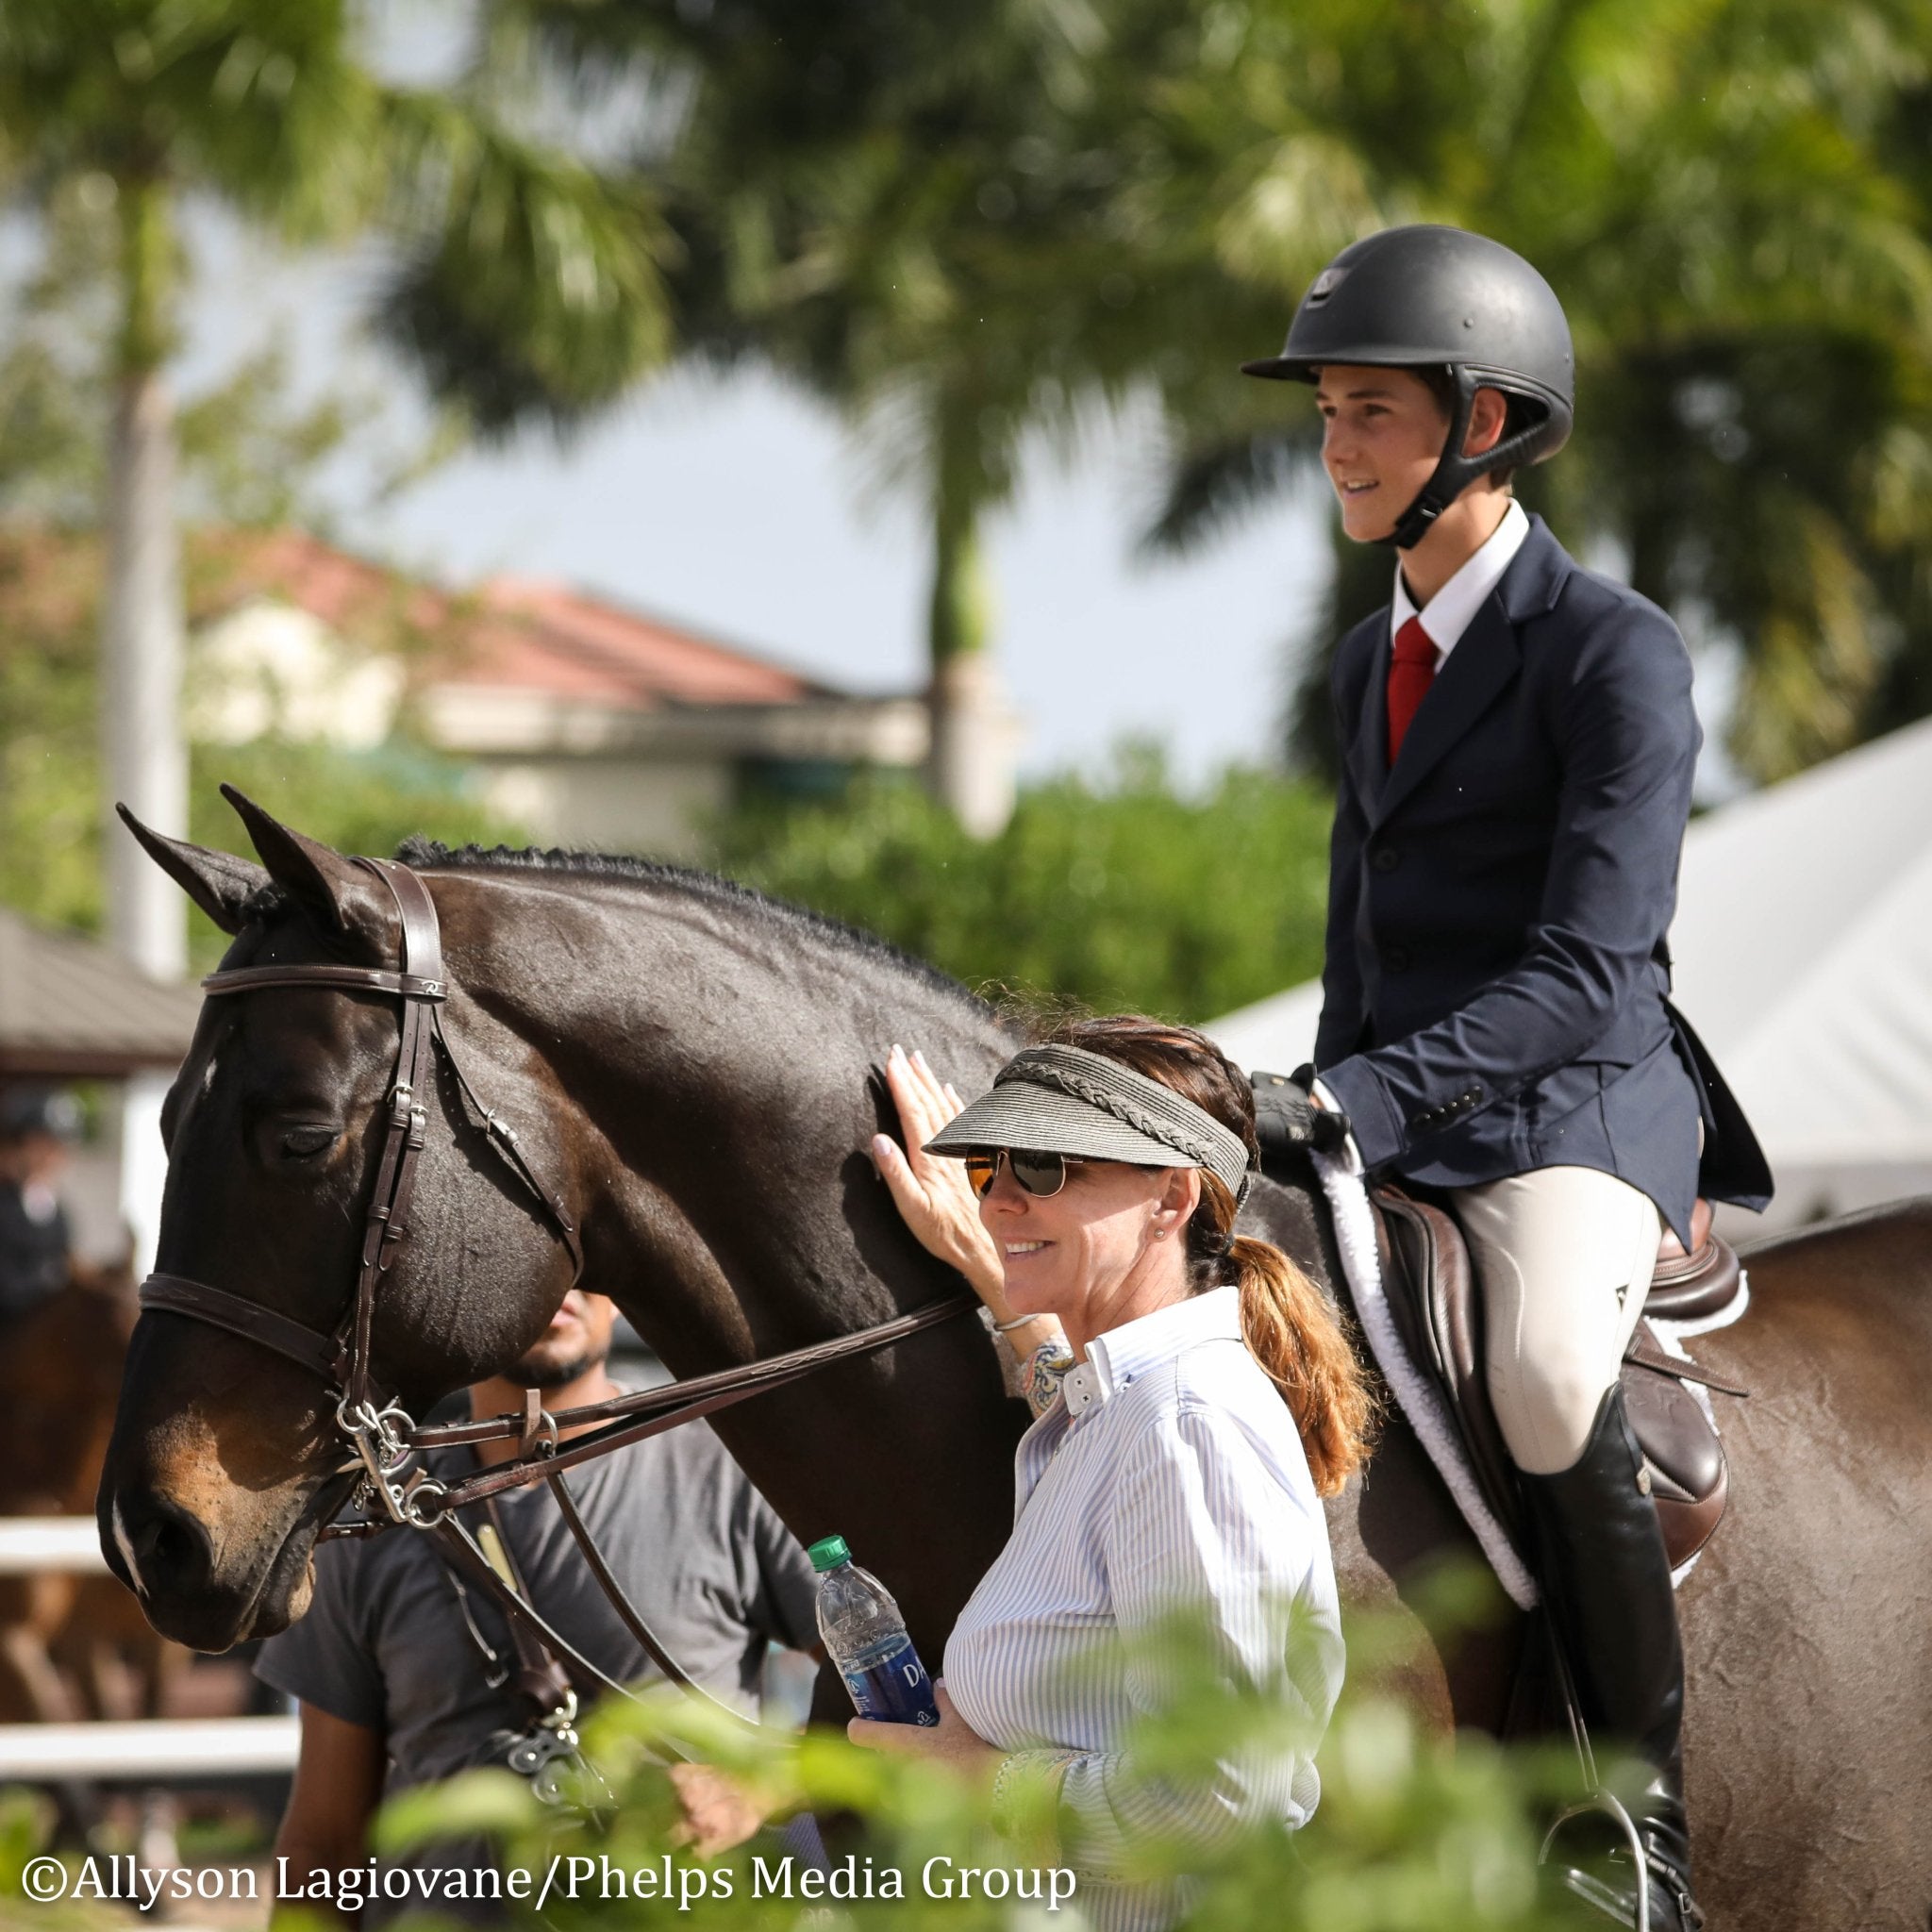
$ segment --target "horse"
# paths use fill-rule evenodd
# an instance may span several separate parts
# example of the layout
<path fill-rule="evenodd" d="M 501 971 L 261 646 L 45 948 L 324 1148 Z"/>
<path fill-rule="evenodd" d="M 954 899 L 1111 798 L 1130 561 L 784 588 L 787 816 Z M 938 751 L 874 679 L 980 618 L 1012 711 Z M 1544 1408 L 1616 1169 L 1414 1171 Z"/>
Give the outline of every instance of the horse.
<path fill-rule="evenodd" d="M 92 1511 L 116 1411 L 127 1343 L 138 1317 L 132 1283 L 125 1269 L 96 1269 L 74 1261 L 60 1291 L 7 1324 L 0 1338 L 0 1517 L 86 1516 Z M 122 1588 L 108 1578 L 52 1573 L 0 1580 L 0 1724 L 155 1717 L 190 1662 L 188 1652 L 158 1636 Z"/>
<path fill-rule="evenodd" d="M 963 1091 L 985 1085 L 1015 1042 L 996 1013 L 952 982 L 866 936 L 702 874 L 606 857 L 445 850 L 412 841 L 399 855 L 426 883 L 444 934 L 446 1030 L 474 1088 L 486 1092 L 575 1218 L 586 1287 L 609 1294 L 679 1376 L 701 1374 L 855 1330 L 957 1291 L 958 1281 L 906 1233 L 863 1149 L 891 1116 L 879 1068 L 891 1042 L 917 1043 Z M 1919 1390 L 1932 1353 L 1932 1207 L 1920 1202 L 1807 1231 L 1752 1251 L 1750 1319 L 1699 1344 L 1713 1371 L 1756 1391 L 1726 1417 L 1732 1513 L 1681 1593 L 1689 1672 L 1687 1774 L 1706 1906 L 1716 1927 L 1924 1926 L 1932 1856 L 1917 1820 L 1932 1786 L 1932 1661 L 1916 1610 L 1932 1592 L 1932 1546 L 1920 1530 L 1932 1435 Z M 348 1305 L 396 1058 L 397 1001 L 340 987 L 282 988 L 208 1001 L 162 1116 L 171 1158 L 157 1265 L 328 1331 Z M 207 1650 L 282 1628 L 307 1607 L 313 1541 L 348 1489 L 330 1394 L 298 1363 L 175 1312 L 151 1308 L 137 1326 L 98 1504 L 104 1549 L 158 1629 Z M 841 1532 L 895 1591 L 919 1646 L 931 1657 L 1010 1526 L 1010 1453 L 1024 1422 L 976 1324 L 965 1321 L 718 1414 L 718 1433 L 797 1536 Z M 372 1356 L 409 1413 L 519 1356 L 539 1336 L 573 1274 L 555 1226 L 509 1173 L 453 1080 L 435 1080 L 408 1241 L 378 1296 Z M 1401 1415 L 1391 1413 L 1366 1470 L 1329 1508 L 1343 1601 L 1415 1621 L 1413 1693 L 1441 1724 L 1503 1730 L 1520 1624 L 1470 1642 L 1436 1638 L 1419 1612 L 1441 1562 L 1476 1547 Z M 229 791 L 261 864 L 136 830 L 146 849 L 232 939 L 225 968 L 314 962 L 394 969 L 399 919 L 380 879 Z M 1311 1169 L 1255 1189 L 1248 1216 L 1333 1295 L 1346 1297 L 1331 1227 Z"/>

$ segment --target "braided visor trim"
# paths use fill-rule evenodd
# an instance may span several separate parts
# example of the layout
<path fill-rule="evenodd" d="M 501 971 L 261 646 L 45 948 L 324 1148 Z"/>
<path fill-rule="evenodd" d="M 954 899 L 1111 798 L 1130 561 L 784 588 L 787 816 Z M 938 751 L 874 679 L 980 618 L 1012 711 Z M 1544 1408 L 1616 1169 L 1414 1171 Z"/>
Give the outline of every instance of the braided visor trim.
<path fill-rule="evenodd" d="M 1109 1058 L 1061 1042 L 1023 1049 L 994 1077 L 994 1089 L 1015 1081 L 1057 1091 L 1108 1114 L 1219 1177 L 1240 1202 L 1246 1194 L 1250 1178 L 1248 1151 L 1242 1141 L 1210 1115 L 1170 1088 Z"/>

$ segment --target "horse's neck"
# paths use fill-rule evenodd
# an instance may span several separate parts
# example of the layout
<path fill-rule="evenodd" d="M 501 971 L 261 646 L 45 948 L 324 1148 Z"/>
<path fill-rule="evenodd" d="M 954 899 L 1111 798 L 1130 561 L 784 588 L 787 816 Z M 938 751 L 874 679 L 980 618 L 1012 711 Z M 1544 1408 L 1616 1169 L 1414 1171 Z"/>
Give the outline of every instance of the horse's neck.
<path fill-rule="evenodd" d="M 484 1001 L 545 1062 L 566 1114 L 591 1264 L 584 1285 L 609 1293 L 676 1371 L 697 1373 L 876 1321 L 956 1284 L 905 1237 L 865 1151 L 874 1130 L 893 1125 L 877 1072 L 891 1042 L 920 1043 L 965 1086 L 983 1080 L 1003 1052 L 991 1016 L 963 995 L 885 955 L 841 943 L 776 914 L 635 884 L 506 896 L 493 881 L 470 963 L 490 987 Z"/>
<path fill-rule="evenodd" d="M 700 1374 L 862 1326 L 958 1289 L 957 1277 L 919 1248 L 902 1224 L 865 1151 L 874 1131 L 892 1123 L 877 1071 L 893 1041 L 917 1045 L 968 1091 L 988 1079 L 1006 1048 L 985 1009 L 888 958 L 757 914 L 737 930 L 728 905 L 679 905 L 650 893 L 598 892 L 576 904 L 548 894 L 524 942 L 489 965 L 497 1014 L 540 1059 L 585 1208 L 586 1287 L 610 1294 L 677 1374 Z M 1010 1519 L 1010 1455 L 1020 1422 L 978 1324 L 962 1319 L 893 1350 L 718 1413 L 714 1424 L 731 1453 L 797 1536 L 845 1533 L 892 1586 L 917 1640 L 934 1663 L 958 1608 L 1003 1542 Z"/>

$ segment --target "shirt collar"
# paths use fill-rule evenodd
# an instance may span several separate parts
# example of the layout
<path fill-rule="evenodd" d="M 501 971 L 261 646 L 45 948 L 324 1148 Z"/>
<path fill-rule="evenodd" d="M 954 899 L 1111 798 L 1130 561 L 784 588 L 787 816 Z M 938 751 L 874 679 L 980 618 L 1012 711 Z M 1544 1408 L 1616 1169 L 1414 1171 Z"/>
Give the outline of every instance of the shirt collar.
<path fill-rule="evenodd" d="M 1227 1285 L 1166 1306 L 1091 1340 L 1086 1360 L 1070 1371 L 1061 1385 L 1069 1418 L 1075 1420 L 1154 1368 L 1203 1341 L 1241 1339 L 1239 1290 Z"/>
<path fill-rule="evenodd" d="M 1423 628 L 1437 649 L 1439 669 L 1506 572 L 1531 530 L 1524 508 L 1512 498 L 1498 527 L 1477 551 L 1464 562 L 1420 613 Z M 1418 613 L 1398 563 L 1391 607 L 1391 637 Z"/>

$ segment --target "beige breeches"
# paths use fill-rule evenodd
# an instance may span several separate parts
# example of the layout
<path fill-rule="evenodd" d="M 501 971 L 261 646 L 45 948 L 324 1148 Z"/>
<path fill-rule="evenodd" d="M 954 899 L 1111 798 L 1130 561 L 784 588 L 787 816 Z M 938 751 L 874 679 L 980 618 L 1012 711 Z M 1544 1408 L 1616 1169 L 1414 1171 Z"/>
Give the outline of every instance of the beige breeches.
<path fill-rule="evenodd" d="M 1649 1197 L 1612 1175 L 1582 1167 L 1553 1167 L 1452 1191 L 1452 1204 L 1468 1241 L 1484 1305 L 1489 1387 L 1503 1436 L 1519 1467 L 1530 1474 L 1555 1474 L 1572 1467 L 1585 1448 L 1602 1399 L 1618 1378 L 1620 1362 L 1650 1285 L 1662 1229 L 1659 1212 Z"/>

